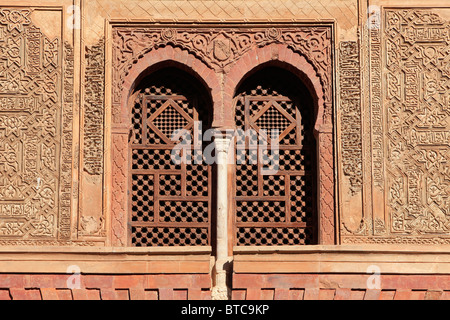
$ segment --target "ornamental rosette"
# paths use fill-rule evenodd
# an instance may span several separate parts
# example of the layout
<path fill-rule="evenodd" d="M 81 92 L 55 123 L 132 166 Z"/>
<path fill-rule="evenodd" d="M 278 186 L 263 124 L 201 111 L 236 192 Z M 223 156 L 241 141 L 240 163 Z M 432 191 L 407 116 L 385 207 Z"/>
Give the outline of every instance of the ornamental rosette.
<path fill-rule="evenodd" d="M 176 38 L 176 33 L 177 33 L 175 29 L 169 28 L 167 29 L 163 29 L 161 32 L 161 38 L 165 41 L 174 41 Z"/>
<path fill-rule="evenodd" d="M 266 37 L 270 40 L 278 40 L 281 36 L 281 30 L 276 28 L 269 28 L 271 29 L 267 29 L 265 33 Z"/>

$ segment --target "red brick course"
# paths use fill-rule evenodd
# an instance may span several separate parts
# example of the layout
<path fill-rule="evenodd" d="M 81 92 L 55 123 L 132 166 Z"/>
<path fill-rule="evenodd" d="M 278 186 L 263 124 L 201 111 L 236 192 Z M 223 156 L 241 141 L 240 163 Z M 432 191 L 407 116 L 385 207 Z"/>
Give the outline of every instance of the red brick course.
<path fill-rule="evenodd" d="M 274 288 L 274 299 L 279 300 L 299 299 L 304 300 L 425 300 L 450 300 L 450 275 L 380 275 L 381 288 L 376 289 L 368 288 L 367 283 L 369 275 L 365 274 L 233 274 L 233 299 L 241 299 L 245 296 L 247 300 L 257 297 L 266 288 Z"/>
<path fill-rule="evenodd" d="M 206 274 L 146 275 L 80 275 L 80 288 L 69 289 L 67 281 L 73 274 L 0 274 L 0 300 L 101 300 L 173 300 L 211 300 L 211 281 L 210 276 Z"/>
<path fill-rule="evenodd" d="M 450 300 L 450 275 L 381 275 L 381 287 L 377 289 L 366 288 L 367 274 L 233 274 L 232 300 Z M 61 274 L 0 274 L 0 300 L 125 300 L 211 300 L 211 283 L 209 274 L 182 274 L 170 275 L 166 274 L 126 275 L 81 275 L 81 288 L 77 289 L 67 288 L 66 279 L 71 275 Z"/>

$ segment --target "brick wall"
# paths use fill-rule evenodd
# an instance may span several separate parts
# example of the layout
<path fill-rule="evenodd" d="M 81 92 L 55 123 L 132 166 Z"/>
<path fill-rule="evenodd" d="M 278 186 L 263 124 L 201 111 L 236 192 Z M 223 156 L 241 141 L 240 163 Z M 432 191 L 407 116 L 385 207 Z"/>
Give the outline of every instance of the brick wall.
<path fill-rule="evenodd" d="M 450 275 L 380 275 L 380 289 L 368 289 L 367 282 L 372 275 L 368 274 L 234 274 L 232 300 L 450 300 Z"/>
<path fill-rule="evenodd" d="M 367 289 L 368 274 L 233 274 L 232 300 L 450 300 L 450 275 L 381 275 L 381 289 Z M 0 274 L 0 300 L 139 300 L 211 300 L 211 294 L 210 290 L 211 284 L 209 274 L 123 275 L 80 275 L 80 289 L 68 289 L 67 280 L 70 275 L 64 274 Z"/>
<path fill-rule="evenodd" d="M 192 274 L 136 275 L 80 275 L 80 289 L 68 289 L 67 281 L 71 275 L 65 274 L 0 274 L 0 300 L 7 300 L 113 300 L 206 300 L 211 299 L 210 289 L 211 285 L 209 274 Z"/>

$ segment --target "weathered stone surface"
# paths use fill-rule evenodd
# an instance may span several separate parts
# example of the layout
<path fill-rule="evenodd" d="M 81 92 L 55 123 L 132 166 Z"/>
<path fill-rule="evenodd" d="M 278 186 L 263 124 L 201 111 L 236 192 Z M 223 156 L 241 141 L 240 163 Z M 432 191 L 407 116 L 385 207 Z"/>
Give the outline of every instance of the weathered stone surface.
<path fill-rule="evenodd" d="M 104 0 L 82 1 L 58 0 L 23 1 L 20 5 L 0 0 L 0 267 L 0 299 L 214 299 L 212 275 L 217 242 L 227 250 L 221 250 L 232 284 L 231 299 L 449 299 L 450 193 L 450 5 L 443 0 L 404 0 L 218 1 Z M 253 202 L 269 206 L 263 187 L 274 192 L 277 204 L 294 203 L 295 198 L 313 199 L 310 209 L 316 220 L 314 249 L 284 245 L 277 248 L 234 248 L 237 231 L 236 185 L 243 182 L 236 177 L 233 164 L 221 172 L 230 187 L 221 191 L 229 214 L 220 224 L 225 232 L 209 232 L 216 228 L 214 198 L 205 199 L 193 191 L 207 175 L 169 168 L 133 168 L 132 135 L 159 117 L 150 111 L 137 120 L 130 112 L 147 76 L 167 67 L 183 71 L 196 80 L 208 99 L 211 126 L 224 132 L 237 126 L 236 108 L 240 86 L 253 75 L 267 67 L 281 68 L 303 83 L 311 98 L 315 162 L 311 165 L 312 186 L 292 185 L 291 176 L 261 180 Z M 254 217 L 254 224 L 240 236 L 258 227 L 269 245 L 269 238 L 280 237 L 289 243 L 306 221 L 296 221 L 290 209 Z M 139 244 L 152 248 L 132 248 L 132 210 L 142 221 Z M 71 267 L 82 268 L 81 289 L 67 288 Z M 188 211 L 201 202 L 206 204 L 209 215 L 202 222 Z M 133 190 L 133 173 L 152 178 L 147 186 Z M 176 128 L 177 117 L 161 107 L 166 123 L 165 131 Z M 172 247 L 176 243 L 190 244 L 190 234 L 202 240 L 203 248 Z M 216 197 L 221 187 L 210 174 L 207 197 Z M 172 95 L 159 94 L 176 112 L 185 112 Z M 275 107 L 290 126 L 296 121 L 281 107 Z M 256 127 L 249 114 L 243 116 L 244 125 Z M 166 216 L 158 215 L 161 206 L 173 207 Z M 288 222 L 297 225 L 288 232 L 280 232 Z M 264 179 L 258 170 L 252 170 L 256 180 Z M 143 142 L 137 148 L 158 149 Z M 274 120 L 261 117 L 263 107 L 254 119 Z M 133 202 L 146 209 L 133 210 Z M 198 101 L 182 96 L 179 101 Z M 177 212 L 182 201 L 189 204 Z M 147 239 L 160 239 L 154 243 L 146 243 Z"/>

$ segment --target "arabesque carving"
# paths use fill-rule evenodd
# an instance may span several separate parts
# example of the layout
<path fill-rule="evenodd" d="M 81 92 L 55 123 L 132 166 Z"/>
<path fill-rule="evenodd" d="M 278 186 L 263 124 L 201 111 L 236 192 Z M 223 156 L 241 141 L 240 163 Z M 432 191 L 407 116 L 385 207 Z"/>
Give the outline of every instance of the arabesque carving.
<path fill-rule="evenodd" d="M 100 39 L 96 45 L 86 48 L 86 61 L 85 86 L 85 102 L 84 125 L 84 170 L 93 175 L 100 175 L 103 171 L 103 134 L 104 112 L 104 40 Z"/>
<path fill-rule="evenodd" d="M 169 45 L 187 50 L 196 56 L 212 69 L 226 72 L 228 67 L 253 48 L 265 46 L 272 43 L 282 43 L 304 56 L 313 64 L 320 78 L 324 92 L 324 99 L 326 103 L 330 104 L 332 100 L 332 74 L 331 53 L 332 49 L 331 36 L 331 27 L 306 27 L 264 28 L 260 27 L 250 28 L 243 27 L 237 28 L 208 28 L 204 27 L 196 28 L 126 27 L 114 27 L 113 32 L 113 121 L 118 122 L 118 113 L 122 91 L 122 85 L 129 70 L 136 61 L 149 51 Z M 324 115 L 326 122 L 330 122 L 331 109 L 325 111 Z"/>
<path fill-rule="evenodd" d="M 71 120 L 71 109 L 69 88 L 64 91 L 64 107 L 62 107 L 61 82 L 63 75 L 61 57 L 63 50 L 60 38 L 49 39 L 39 28 L 33 25 L 30 19 L 32 9 L 2 8 L 0 12 L 0 171 L 0 244 L 8 244 L 12 241 L 26 241 L 30 240 L 49 241 L 53 239 L 68 237 L 70 228 L 70 203 L 70 199 L 71 153 L 71 135 L 69 131 Z M 66 47 L 65 58 L 66 70 L 70 73 L 69 54 Z M 61 136 L 62 125 L 68 126 Z M 59 207 L 64 214 L 59 217 Z M 60 158 L 61 148 L 63 156 L 62 163 Z M 70 85 L 70 78 L 64 84 Z M 60 121 L 63 112 L 63 122 Z"/>
<path fill-rule="evenodd" d="M 341 42 L 339 48 L 340 109 L 341 127 L 341 137 L 342 159 L 343 172 L 349 179 L 352 193 L 360 192 L 362 185 L 362 143 L 361 120 L 361 85 L 360 72 L 359 49 L 358 43 L 352 40 L 347 42 Z"/>
<path fill-rule="evenodd" d="M 449 168 L 450 150 L 450 23 L 444 20 L 438 15 L 429 11 L 419 10 L 386 10 L 385 23 L 386 72 L 385 79 L 387 86 L 385 112 L 387 117 L 386 140 L 387 145 L 386 164 L 387 169 L 388 209 L 391 220 L 391 233 L 408 235 L 431 234 L 450 234 L 450 172 Z"/>
<path fill-rule="evenodd" d="M 416 9 L 384 9 L 382 29 L 376 28 L 369 30 L 370 50 L 370 78 L 372 161 L 373 192 L 380 192 L 376 201 L 380 201 L 380 195 L 386 194 L 385 212 L 380 204 L 374 204 L 378 211 L 371 224 L 372 233 L 362 237 L 343 233 L 342 244 L 408 244 L 429 245 L 450 243 L 450 173 L 449 168 L 450 108 L 450 21 L 445 20 L 435 12 Z"/>

